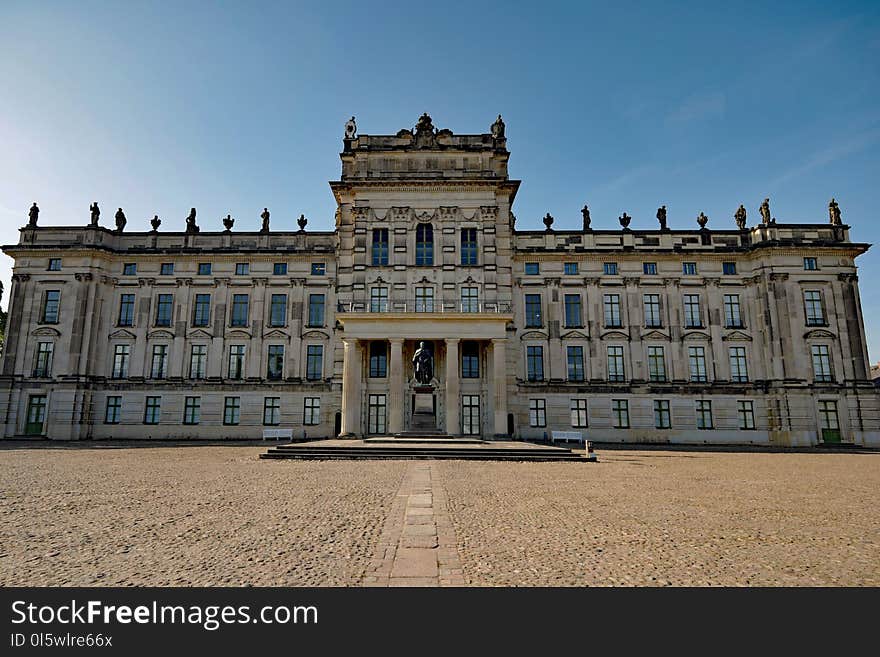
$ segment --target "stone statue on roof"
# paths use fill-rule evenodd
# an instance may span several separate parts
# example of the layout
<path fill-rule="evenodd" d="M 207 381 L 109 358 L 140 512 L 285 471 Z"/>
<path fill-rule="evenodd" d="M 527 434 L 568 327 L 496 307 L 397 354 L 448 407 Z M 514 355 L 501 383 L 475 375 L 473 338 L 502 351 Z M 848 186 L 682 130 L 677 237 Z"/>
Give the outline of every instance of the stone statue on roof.
<path fill-rule="evenodd" d="M 40 211 L 36 202 L 34 202 L 29 211 L 29 218 L 28 227 L 35 228 L 37 227 L 38 216 Z"/>
<path fill-rule="evenodd" d="M 734 214 L 734 218 L 737 226 L 740 230 L 745 230 L 747 227 L 747 212 L 743 204 L 741 204 Z"/>
<path fill-rule="evenodd" d="M 97 200 L 90 205 L 90 225 L 93 227 L 97 227 L 98 225 L 100 215 L 100 211 Z"/>
<path fill-rule="evenodd" d="M 491 127 L 491 133 L 494 139 L 505 139 L 505 124 L 502 118 L 501 114 L 499 114 L 496 120 Z"/>
<path fill-rule="evenodd" d="M 354 115 L 345 124 L 345 139 L 352 139 L 356 138 L 357 134 L 357 128 Z"/>
<path fill-rule="evenodd" d="M 121 207 L 120 207 L 115 215 L 115 219 L 116 227 L 117 231 L 121 233 L 124 229 L 126 225 L 127 220 L 123 211 Z"/>
<path fill-rule="evenodd" d="M 829 204 L 829 211 L 830 223 L 833 225 L 842 225 L 841 212 L 839 206 L 834 198 L 832 198 Z"/>

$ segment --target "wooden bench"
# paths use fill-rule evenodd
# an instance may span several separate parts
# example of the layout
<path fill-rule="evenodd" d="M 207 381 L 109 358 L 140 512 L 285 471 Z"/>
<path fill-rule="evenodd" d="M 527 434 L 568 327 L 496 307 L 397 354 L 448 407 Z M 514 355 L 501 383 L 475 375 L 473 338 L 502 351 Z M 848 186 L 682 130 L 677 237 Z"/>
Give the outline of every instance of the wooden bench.
<path fill-rule="evenodd" d="M 585 438 L 582 432 L 576 431 L 555 431 L 551 431 L 551 443 L 552 443 L 558 440 L 565 441 L 576 441 L 585 443 Z"/>
<path fill-rule="evenodd" d="M 263 440 L 272 439 L 278 440 L 285 439 L 292 440 L 293 436 L 292 429 L 288 428 L 283 429 L 277 428 L 273 429 L 265 428 L 263 430 Z"/>

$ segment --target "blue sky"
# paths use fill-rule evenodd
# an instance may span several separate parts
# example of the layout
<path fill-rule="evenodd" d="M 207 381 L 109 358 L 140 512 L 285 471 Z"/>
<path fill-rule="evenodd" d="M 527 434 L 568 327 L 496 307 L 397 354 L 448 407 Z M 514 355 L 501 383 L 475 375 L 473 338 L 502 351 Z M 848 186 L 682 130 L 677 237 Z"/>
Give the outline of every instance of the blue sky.
<path fill-rule="evenodd" d="M 261 208 L 270 207 L 274 228 L 292 228 L 302 212 L 315 230 L 332 228 L 334 204 L 326 181 L 338 178 L 343 122 L 354 114 L 362 133 L 395 133 L 429 111 L 436 125 L 461 133 L 485 132 L 500 111 L 507 125 L 511 176 L 524 180 L 515 207 L 519 228 L 539 228 L 545 211 L 555 215 L 557 229 L 580 225 L 579 208 L 588 201 L 596 227 L 617 227 L 616 216 L 627 210 L 635 227 L 654 227 L 656 207 L 667 204 L 671 228 L 693 227 L 700 210 L 710 217 L 709 228 L 733 228 L 732 211 L 744 202 L 754 223 L 760 201 L 767 195 L 779 222 L 827 222 L 827 200 L 835 195 L 857 241 L 880 242 L 876 213 L 880 175 L 880 2 L 677 3 L 499 2 L 132 3 L 0 1 L 0 242 L 14 242 L 32 201 L 39 201 L 42 224 L 87 224 L 90 201 L 99 200 L 106 226 L 119 205 L 125 209 L 131 230 L 144 230 L 155 213 L 167 229 L 181 229 L 189 208 L 195 205 L 203 229 L 220 229 L 220 218 L 231 212 L 241 229 L 258 227 Z M 860 259 L 862 292 L 872 361 L 880 360 L 880 288 L 869 283 L 880 262 L 880 245 Z M 8 286 L 11 260 L 0 255 L 0 279 Z"/>

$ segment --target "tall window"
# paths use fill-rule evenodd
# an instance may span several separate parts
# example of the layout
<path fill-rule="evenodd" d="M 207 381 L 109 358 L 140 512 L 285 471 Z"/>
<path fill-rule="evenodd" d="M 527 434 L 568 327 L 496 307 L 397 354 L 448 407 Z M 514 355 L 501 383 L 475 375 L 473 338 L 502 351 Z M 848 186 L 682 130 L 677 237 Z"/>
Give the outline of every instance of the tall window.
<path fill-rule="evenodd" d="M 145 402 L 144 424 L 159 424 L 161 416 L 161 397 L 157 396 L 147 396 Z"/>
<path fill-rule="evenodd" d="M 743 323 L 741 314 L 739 294 L 725 294 L 724 299 L 725 325 L 728 328 L 743 328 Z"/>
<path fill-rule="evenodd" d="M 588 416 L 587 399 L 572 399 L 570 402 L 570 410 L 571 426 L 575 428 L 586 428 L 588 425 Z"/>
<path fill-rule="evenodd" d="M 370 290 L 370 312 L 374 313 L 387 312 L 388 310 L 388 287 L 372 287 Z"/>
<path fill-rule="evenodd" d="M 59 319 L 60 291 L 56 290 L 47 290 L 44 294 L 41 315 L 41 323 L 50 324 L 54 324 L 58 323 Z"/>
<path fill-rule="evenodd" d="M 269 345 L 268 348 L 267 378 L 270 380 L 280 380 L 283 376 L 284 352 L 284 345 Z"/>
<path fill-rule="evenodd" d="M 570 328 L 581 327 L 583 326 L 581 294 L 567 294 L 564 296 L 565 312 L 565 326 Z"/>
<path fill-rule="evenodd" d="M 205 327 L 209 325 L 210 321 L 211 294 L 196 294 L 195 299 L 193 317 L 193 326 L 200 327 Z"/>
<path fill-rule="evenodd" d="M 229 358 L 228 379 L 241 380 L 244 376 L 245 345 L 231 345 L 229 349 Z"/>
<path fill-rule="evenodd" d="M 583 381 L 585 377 L 584 368 L 584 355 L 582 346 L 567 346 L 567 359 L 568 381 L 579 382 Z"/>
<path fill-rule="evenodd" d="M 684 262 L 682 267 L 682 271 L 683 275 L 697 275 L 697 268 L 696 263 L 692 262 Z"/>
<path fill-rule="evenodd" d="M 737 407 L 738 425 L 740 430 L 748 430 L 755 429 L 755 420 L 753 402 L 749 400 L 741 400 L 737 402 Z"/>
<path fill-rule="evenodd" d="M 704 347 L 688 347 L 690 379 L 693 382 L 707 382 L 707 377 L 705 351 Z"/>
<path fill-rule="evenodd" d="M 604 294 L 604 323 L 607 328 L 622 327 L 621 318 L 620 294 Z"/>
<path fill-rule="evenodd" d="M 660 305 L 660 294 L 645 294 L 643 298 L 645 318 L 645 327 L 661 327 L 662 323 Z"/>
<path fill-rule="evenodd" d="M 121 416 L 122 396 L 108 396 L 106 400 L 105 413 L 105 424 L 119 424 Z"/>
<path fill-rule="evenodd" d="M 371 341 L 369 349 L 369 376 L 372 378 L 385 378 L 387 375 L 387 343 L 384 341 Z"/>
<path fill-rule="evenodd" d="M 280 424 L 281 418 L 281 401 L 279 397 L 264 397 L 263 424 L 267 426 L 276 426 Z"/>
<path fill-rule="evenodd" d="M 304 400 L 304 418 L 303 425 L 312 426 L 320 424 L 320 397 L 306 397 Z"/>
<path fill-rule="evenodd" d="M 463 435 L 479 435 L 481 430 L 480 413 L 480 399 L 479 395 L 462 395 L 461 427 Z"/>
<path fill-rule="evenodd" d="M 325 298 L 325 294 L 309 294 L 309 321 L 308 326 L 313 327 L 320 327 L 324 325 L 324 318 Z"/>
<path fill-rule="evenodd" d="M 804 291 L 804 299 L 806 318 L 806 324 L 809 326 L 822 326 L 826 324 L 825 319 L 821 293 L 820 291 L 812 290 Z"/>
<path fill-rule="evenodd" d="M 745 347 L 729 347 L 729 357 L 731 372 L 731 381 L 740 383 L 749 381 Z"/>
<path fill-rule="evenodd" d="M 696 420 L 696 425 L 697 429 L 713 429 L 712 402 L 707 400 L 698 400 L 695 402 Z"/>
<path fill-rule="evenodd" d="M 135 295 L 131 294 L 123 294 L 120 298 L 120 303 L 118 319 L 118 326 L 133 326 L 135 298 Z"/>
<path fill-rule="evenodd" d="M 122 344 L 114 346 L 114 357 L 112 374 L 112 378 L 116 379 L 128 377 L 131 346 L 126 344 Z"/>
<path fill-rule="evenodd" d="M 477 233 L 476 228 L 463 228 L 461 231 L 461 264 L 467 266 L 472 266 L 477 265 Z"/>
<path fill-rule="evenodd" d="M 461 290 L 461 312 L 474 313 L 479 312 L 478 288 L 474 287 L 463 287 Z"/>
<path fill-rule="evenodd" d="M 690 328 L 698 328 L 702 327 L 702 323 L 700 307 L 700 299 L 699 295 L 693 294 L 684 294 L 685 327 Z"/>
<path fill-rule="evenodd" d="M 192 345 L 191 350 L 190 373 L 190 378 L 195 379 L 203 379 L 206 375 L 207 349 L 207 345 Z"/>
<path fill-rule="evenodd" d="M 198 425 L 200 422 L 200 397 L 190 396 L 186 396 L 185 400 L 183 424 L 188 425 Z"/>
<path fill-rule="evenodd" d="M 240 421 L 240 397 L 225 397 L 224 402 L 224 406 L 223 425 L 238 425 Z"/>
<path fill-rule="evenodd" d="M 239 276 L 249 275 L 249 263 L 237 263 L 235 267 L 235 274 Z"/>
<path fill-rule="evenodd" d="M 428 266 L 433 265 L 434 261 L 433 254 L 434 247 L 433 228 L 431 224 L 418 224 L 416 231 L 416 266 Z"/>
<path fill-rule="evenodd" d="M 654 410 L 655 428 L 660 429 L 667 429 L 671 427 L 670 401 L 666 400 L 654 400 L 653 405 Z"/>
<path fill-rule="evenodd" d="M 173 299 L 173 295 L 169 294 L 159 294 L 157 298 L 156 314 L 155 319 L 155 326 L 160 327 L 170 327 L 172 323 Z"/>
<path fill-rule="evenodd" d="M 542 381 L 544 377 L 543 362 L 543 346 L 531 345 L 527 347 L 527 377 L 528 381 Z"/>
<path fill-rule="evenodd" d="M 372 230 L 372 244 L 371 255 L 372 265 L 377 266 L 381 266 L 388 265 L 389 261 L 389 232 L 388 228 L 378 228 Z"/>
<path fill-rule="evenodd" d="M 529 399 L 529 421 L 531 427 L 546 427 L 546 400 L 542 399 Z"/>
<path fill-rule="evenodd" d="M 461 354 L 461 374 L 462 378 L 479 378 L 479 346 L 476 342 L 470 341 L 466 341 L 462 343 Z"/>
<path fill-rule="evenodd" d="M 368 433 L 373 434 L 381 434 L 386 432 L 386 394 L 370 394 L 368 398 Z"/>
<path fill-rule="evenodd" d="M 841 438 L 837 402 L 832 400 L 820 400 L 819 404 L 820 426 L 822 433 L 823 442 L 840 442 Z"/>
<path fill-rule="evenodd" d="M 434 311 L 434 287 L 416 287 L 416 312 L 427 312 L 429 313 Z"/>
<path fill-rule="evenodd" d="M 156 379 L 163 379 L 167 376 L 168 364 L 168 345 L 154 345 L 153 347 L 151 365 L 151 378 Z"/>
<path fill-rule="evenodd" d="M 541 294 L 525 294 L 525 303 L 526 327 L 538 327 L 542 326 L 541 298 Z"/>
<path fill-rule="evenodd" d="M 37 347 L 34 370 L 34 377 L 45 378 L 50 376 L 53 351 L 54 347 L 53 342 L 39 342 Z"/>
<path fill-rule="evenodd" d="M 307 369 L 306 376 L 307 380 L 314 381 L 322 379 L 323 370 L 323 345 L 307 345 Z"/>
<path fill-rule="evenodd" d="M 44 431 L 44 425 L 46 416 L 47 400 L 47 395 L 31 395 L 28 400 L 28 404 L 25 431 L 26 435 L 42 435 Z"/>
<path fill-rule="evenodd" d="M 614 428 L 629 428 L 629 416 L 628 401 L 626 400 L 614 399 L 616 400 L 612 400 L 612 419 Z"/>
<path fill-rule="evenodd" d="M 286 312 L 288 298 L 286 294 L 271 294 L 270 305 L 269 327 L 283 327 L 286 323 Z"/>
<path fill-rule="evenodd" d="M 814 376 L 815 382 L 828 382 L 832 381 L 832 376 L 830 354 L 828 345 L 812 345 L 811 350 Z"/>
<path fill-rule="evenodd" d="M 233 327 L 244 327 L 248 325 L 249 305 L 249 294 L 233 294 L 231 321 L 230 324 Z"/>
<path fill-rule="evenodd" d="M 664 347 L 660 346 L 648 346 L 648 358 L 649 380 L 652 382 L 664 382 L 667 380 Z"/>
<path fill-rule="evenodd" d="M 608 376 L 608 380 L 612 382 L 621 382 L 625 380 L 624 352 L 622 346 L 608 346 L 607 349 Z"/>

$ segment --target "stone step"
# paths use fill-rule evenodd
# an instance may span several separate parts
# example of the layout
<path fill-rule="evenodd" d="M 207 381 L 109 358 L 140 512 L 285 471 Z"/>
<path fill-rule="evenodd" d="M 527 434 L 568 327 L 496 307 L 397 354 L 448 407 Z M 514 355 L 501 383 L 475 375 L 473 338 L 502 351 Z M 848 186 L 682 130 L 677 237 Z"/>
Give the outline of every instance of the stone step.
<path fill-rule="evenodd" d="M 384 453 L 380 454 L 348 453 L 341 452 L 331 453 L 314 453 L 305 451 L 300 453 L 286 452 L 278 452 L 261 454 L 259 458 L 270 460 L 389 460 L 397 459 L 402 460 L 463 460 L 486 461 L 537 462 L 576 462 L 587 463 L 587 459 L 574 454 L 568 455 L 514 455 L 470 453 L 448 454 L 429 452 L 418 454 L 395 454 Z"/>
<path fill-rule="evenodd" d="M 398 447 L 332 446 L 315 446 L 283 445 L 271 449 L 266 453 L 259 455 L 263 459 L 426 459 L 500 461 L 557 461 L 588 462 L 584 457 L 569 450 L 557 448 L 493 448 L 489 447 L 459 448 L 433 446 L 417 447 Z"/>

